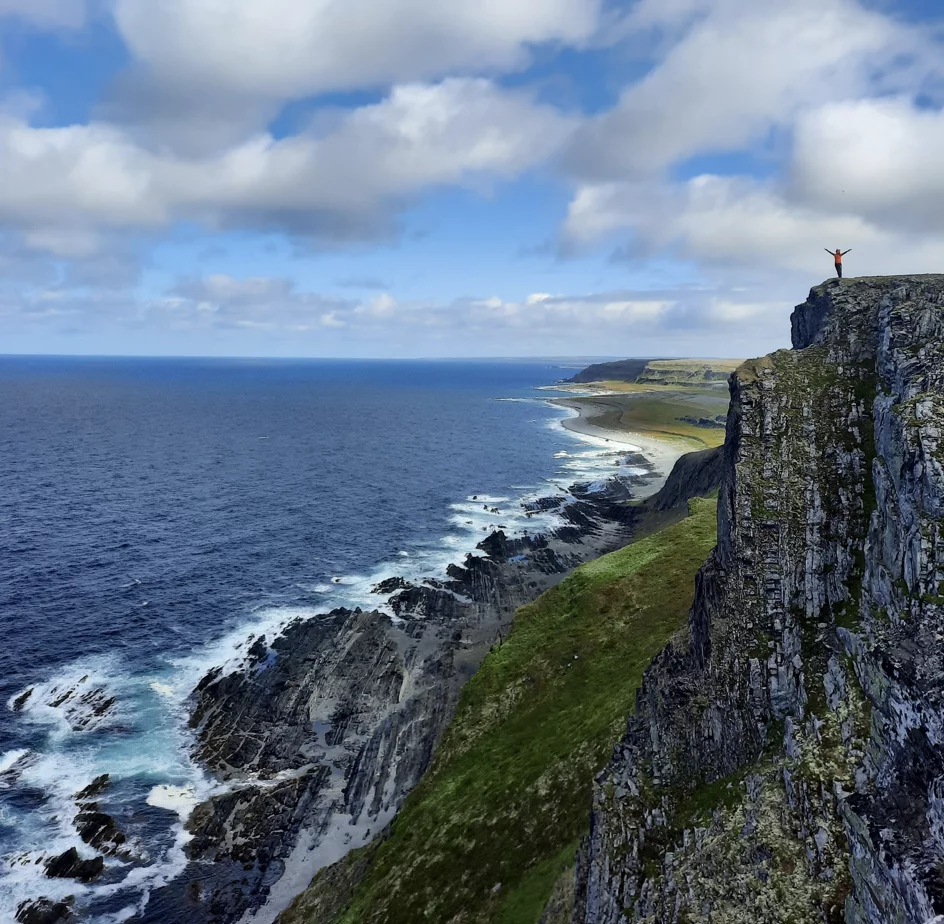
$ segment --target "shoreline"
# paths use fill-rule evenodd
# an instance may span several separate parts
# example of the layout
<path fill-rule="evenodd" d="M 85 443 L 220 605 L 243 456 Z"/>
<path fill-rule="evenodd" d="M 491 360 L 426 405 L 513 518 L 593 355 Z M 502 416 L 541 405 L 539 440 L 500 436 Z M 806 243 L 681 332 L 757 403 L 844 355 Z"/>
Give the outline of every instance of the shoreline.
<path fill-rule="evenodd" d="M 551 406 L 567 408 L 576 415 L 560 419 L 560 426 L 565 430 L 582 438 L 599 441 L 608 446 L 625 448 L 638 453 L 644 457 L 653 470 L 653 476 L 646 483 L 635 486 L 634 497 L 641 500 L 650 497 L 661 489 L 679 458 L 687 453 L 699 450 L 682 439 L 659 438 L 624 426 L 601 426 L 599 421 L 606 421 L 613 416 L 613 408 L 622 405 L 621 400 L 602 402 L 602 398 L 619 399 L 618 393 L 609 393 L 605 395 L 593 394 L 563 398 L 546 399 Z"/>
<path fill-rule="evenodd" d="M 365 609 L 337 607 L 321 615 L 291 622 L 277 636 L 246 641 L 250 656 L 238 669 L 222 673 L 218 667 L 203 675 L 192 695 L 193 761 L 226 789 L 196 806 L 185 827 L 192 839 L 185 872 L 154 893 L 138 923 L 155 924 L 189 906 L 192 924 L 270 924 L 306 887 L 317 870 L 380 833 L 424 774 L 464 686 L 491 647 L 506 634 L 518 609 L 564 579 L 575 567 L 625 545 L 634 537 L 641 515 L 633 503 L 659 490 L 683 448 L 594 426 L 585 432 L 555 422 L 586 446 L 611 450 L 617 465 L 594 478 L 573 471 L 537 495 L 518 495 L 512 502 L 536 529 L 523 535 L 494 525 L 466 558 L 448 566 L 445 577 L 387 577 L 371 592 L 377 595 Z M 244 864 L 251 855 L 256 858 L 251 871 Z"/>

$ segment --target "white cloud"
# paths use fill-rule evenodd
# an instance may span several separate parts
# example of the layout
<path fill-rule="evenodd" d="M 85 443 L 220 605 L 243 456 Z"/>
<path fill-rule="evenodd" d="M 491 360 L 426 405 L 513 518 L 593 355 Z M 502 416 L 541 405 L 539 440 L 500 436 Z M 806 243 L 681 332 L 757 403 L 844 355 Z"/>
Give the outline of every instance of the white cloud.
<path fill-rule="evenodd" d="M 637 252 L 644 256 L 671 254 L 679 258 L 696 261 L 704 273 L 748 273 L 754 278 L 786 272 L 814 278 L 829 275 L 832 263 L 822 249 L 829 247 L 853 248 L 848 267 L 857 275 L 871 275 L 921 272 L 944 261 L 944 233 L 915 233 L 871 221 L 868 217 L 824 203 L 815 205 L 790 199 L 777 184 L 744 178 L 705 175 L 680 184 L 611 183 L 581 187 L 570 205 L 565 231 L 574 241 L 588 242 L 615 231 L 627 231 Z"/>
<path fill-rule="evenodd" d="M 453 73 L 517 67 L 527 60 L 527 45 L 546 42 L 579 42 L 588 37 L 596 26 L 599 0 L 451 0 L 447 3 L 410 0 L 232 0 L 114 0 L 115 21 L 133 55 L 148 68 L 160 83 L 197 90 L 220 90 L 243 97 L 285 99 L 338 90 L 433 78 Z"/>
<path fill-rule="evenodd" d="M 624 91 L 616 108 L 589 122 L 573 141 L 568 164 L 580 175 L 597 181 L 661 171 L 695 154 L 735 150 L 762 139 L 774 127 L 789 127 L 798 114 L 811 105 L 858 96 L 867 90 L 897 88 L 913 83 L 918 72 L 914 59 L 927 51 L 917 32 L 900 26 L 886 16 L 866 10 L 854 0 L 793 0 L 786 4 L 757 3 L 746 0 L 718 0 L 712 3 L 684 3 L 667 9 L 672 24 L 686 23 L 681 36 L 649 74 Z M 638 29 L 667 24 L 653 4 L 645 3 L 631 22 Z M 934 58 L 924 53 L 924 64 Z"/>
<path fill-rule="evenodd" d="M 869 218 L 885 227 L 939 233 L 944 205 L 944 111 L 916 109 L 908 99 L 870 99 L 825 106 L 803 115 L 798 123 L 791 171 L 792 193 L 804 202 L 813 203 L 822 211 L 851 211 Z"/>
<path fill-rule="evenodd" d="M 697 277 L 730 289 L 739 279 L 765 280 L 780 293 L 831 273 L 824 247 L 852 248 L 847 269 L 856 275 L 925 271 L 944 260 L 944 236 L 939 217 L 944 206 L 944 167 L 936 153 L 944 143 L 944 115 L 940 109 L 918 108 L 915 101 L 920 93 L 926 102 L 940 90 L 941 54 L 933 29 L 922 31 L 850 0 L 800 0 L 779 6 L 737 0 L 642 0 L 623 21 L 623 34 L 656 34 L 669 45 L 649 74 L 625 90 L 617 106 L 580 129 L 573 138 L 567 162 L 578 180 L 563 229 L 564 244 L 584 248 L 604 240 L 624 242 L 623 253 L 631 259 L 672 258 L 688 261 Z M 707 174 L 683 181 L 672 178 L 672 169 L 690 158 L 722 152 L 746 155 L 761 176 Z M 741 310 L 714 308 L 723 315 Z"/>
<path fill-rule="evenodd" d="M 183 217 L 213 227 L 274 227 L 332 240 L 369 237 L 389 229 L 396 209 L 419 191 L 433 186 L 512 177 L 545 159 L 571 131 L 571 122 L 552 108 L 534 103 L 527 94 L 500 90 L 488 80 L 453 78 L 434 85 L 412 84 L 395 87 L 384 101 L 349 112 L 325 136 L 311 132 L 278 140 L 264 133 L 216 156 L 191 157 L 147 150 L 116 126 L 100 123 L 62 128 L 34 128 L 15 116 L 0 116 L 0 160 L 4 165 L 4 182 L 0 188 L 0 223 L 27 231 L 33 243 L 63 254 L 83 248 L 99 229 L 156 229 Z"/>

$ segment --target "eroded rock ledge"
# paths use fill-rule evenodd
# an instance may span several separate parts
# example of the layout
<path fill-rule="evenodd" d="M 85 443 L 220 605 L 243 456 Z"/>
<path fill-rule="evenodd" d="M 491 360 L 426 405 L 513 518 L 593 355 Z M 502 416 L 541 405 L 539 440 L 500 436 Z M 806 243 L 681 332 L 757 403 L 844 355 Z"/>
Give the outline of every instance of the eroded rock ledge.
<path fill-rule="evenodd" d="M 835 280 L 814 289 L 792 318 L 794 349 L 747 363 L 733 377 L 719 512 L 719 545 L 700 573 L 686 641 L 663 651 L 647 672 L 634 717 L 595 788 L 591 832 L 578 857 L 573 921 L 582 924 L 653 922 L 924 924 L 944 912 L 944 477 L 940 439 L 944 416 L 944 275 Z"/>

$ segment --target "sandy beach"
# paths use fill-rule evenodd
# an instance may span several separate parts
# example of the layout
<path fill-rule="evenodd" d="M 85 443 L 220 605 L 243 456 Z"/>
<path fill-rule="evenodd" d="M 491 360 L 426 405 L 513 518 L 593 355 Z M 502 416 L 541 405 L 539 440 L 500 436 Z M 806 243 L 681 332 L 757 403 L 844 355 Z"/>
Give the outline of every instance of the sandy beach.
<path fill-rule="evenodd" d="M 622 410 L 631 396 L 612 394 L 569 398 L 548 399 L 555 405 L 567 408 L 575 412 L 575 416 L 562 419 L 561 424 L 565 429 L 596 441 L 614 446 L 622 446 L 639 452 L 653 465 L 655 476 L 645 484 L 640 484 L 634 489 L 637 495 L 641 499 L 656 493 L 662 487 L 679 457 L 696 449 L 683 439 L 658 438 L 628 428 L 621 423 Z"/>

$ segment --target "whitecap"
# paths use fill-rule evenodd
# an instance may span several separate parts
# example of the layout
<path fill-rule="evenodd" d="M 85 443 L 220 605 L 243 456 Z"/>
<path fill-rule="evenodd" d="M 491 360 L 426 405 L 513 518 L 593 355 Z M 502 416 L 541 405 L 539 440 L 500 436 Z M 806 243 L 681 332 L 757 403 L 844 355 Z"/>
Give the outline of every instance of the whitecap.
<path fill-rule="evenodd" d="M 3 774 L 13 769 L 16 764 L 17 764 L 31 752 L 27 749 L 14 749 L 0 754 L 0 774 Z"/>
<path fill-rule="evenodd" d="M 201 802 L 195 786 L 178 786 L 167 784 L 161 784 L 152 788 L 146 799 L 147 804 L 177 813 L 182 821 L 186 821 L 192 811 Z"/>

